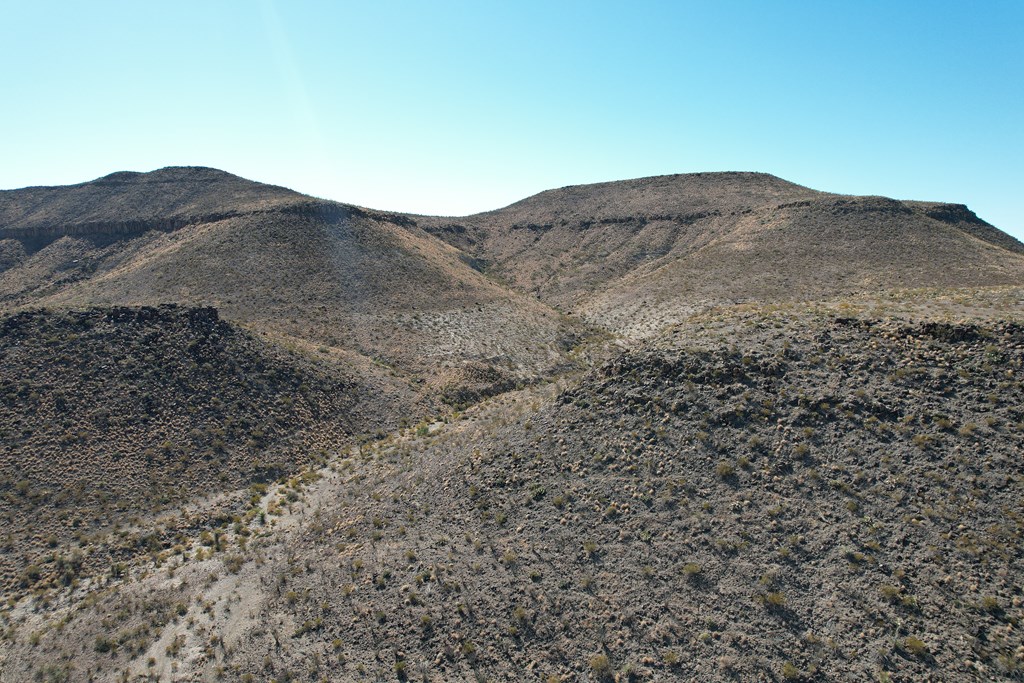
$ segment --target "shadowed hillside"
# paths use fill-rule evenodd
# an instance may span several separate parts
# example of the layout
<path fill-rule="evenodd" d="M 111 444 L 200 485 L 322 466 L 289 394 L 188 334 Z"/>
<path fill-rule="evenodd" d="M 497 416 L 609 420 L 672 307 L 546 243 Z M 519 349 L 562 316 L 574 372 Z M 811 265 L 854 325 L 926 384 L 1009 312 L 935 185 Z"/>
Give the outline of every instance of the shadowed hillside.
<path fill-rule="evenodd" d="M 33 311 L 0 317 L 0 515 L 4 530 L 0 577 L 7 588 L 18 582 L 25 589 L 50 578 L 51 565 L 37 566 L 42 557 L 89 553 L 91 540 L 110 530 L 216 493 L 237 490 L 255 482 L 272 481 L 351 443 L 359 434 L 396 429 L 402 416 L 407 419 L 430 410 L 410 388 L 378 371 L 355 370 L 318 353 L 315 357 L 286 353 L 221 320 L 213 309 L 163 307 L 94 309 L 64 313 Z"/>

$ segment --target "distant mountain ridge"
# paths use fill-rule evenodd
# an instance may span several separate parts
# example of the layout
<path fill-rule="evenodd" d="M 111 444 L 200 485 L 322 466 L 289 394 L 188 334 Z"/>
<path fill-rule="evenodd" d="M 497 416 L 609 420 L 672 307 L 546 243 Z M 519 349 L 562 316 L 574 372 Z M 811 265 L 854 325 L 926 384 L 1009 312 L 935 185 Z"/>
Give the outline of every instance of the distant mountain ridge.
<path fill-rule="evenodd" d="M 0 239 L 11 237 L 19 238 L 45 234 L 52 236 L 138 233 L 148 229 L 169 230 L 200 222 L 210 222 L 243 215 L 276 212 L 324 217 L 380 215 L 401 222 L 401 215 L 315 198 L 282 187 L 250 181 L 220 170 L 203 167 L 169 167 L 148 173 L 116 172 L 93 181 L 70 186 L 32 187 L 15 190 L 0 190 Z"/>
<path fill-rule="evenodd" d="M 246 180 L 225 172 L 205 167 L 170 167 L 147 173 L 117 172 L 92 181 L 69 186 L 37 187 L 0 191 L 0 235 L 13 230 L 81 224 L 151 220 L 156 218 L 195 217 L 229 213 L 236 214 L 278 207 L 285 204 L 310 198 L 287 189 Z"/>
<path fill-rule="evenodd" d="M 214 306 L 226 319 L 316 346 L 336 348 L 390 368 L 427 391 L 454 397 L 489 391 L 481 377 L 494 377 L 494 387 L 534 379 L 561 362 L 582 329 L 541 303 L 496 284 L 476 271 L 473 258 L 416 228 L 414 218 L 318 199 L 207 168 L 169 168 L 144 174 L 116 173 L 89 183 L 59 188 L 29 188 L 0 193 L 0 307 L 176 304 Z"/>
<path fill-rule="evenodd" d="M 732 172 L 682 174 L 566 187 L 545 191 L 497 210 L 460 218 L 417 216 L 373 210 L 315 198 L 203 167 L 171 167 L 148 173 L 119 172 L 79 185 L 0 191 L 0 303 L 22 304 L 149 304 L 167 302 L 218 306 L 231 319 L 271 324 L 292 335 L 355 348 L 362 354 L 415 365 L 409 344 L 380 343 L 392 331 L 394 320 L 377 321 L 367 340 L 351 315 L 359 311 L 399 311 L 427 328 L 414 344 L 435 347 L 443 340 L 462 338 L 467 320 L 422 320 L 426 312 L 458 308 L 460 314 L 503 300 L 513 301 L 504 330 L 527 320 L 548 319 L 546 337 L 556 346 L 564 335 L 549 324 L 562 312 L 615 333 L 645 337 L 697 310 L 723 302 L 819 299 L 893 288 L 996 286 L 1024 282 L 1024 245 L 979 218 L 964 205 L 844 195 L 817 191 L 764 173 Z M 473 343 L 472 362 L 494 356 Z M 240 310 L 236 294 L 243 294 L 253 310 Z M 527 336 L 516 332 L 518 350 L 525 349 Z"/>
<path fill-rule="evenodd" d="M 490 264 L 491 271 L 519 290 L 531 292 L 542 301 L 623 335 L 647 336 L 701 308 L 723 302 L 812 300 L 886 289 L 1003 285 L 1024 282 L 1024 244 L 981 220 L 963 205 L 822 193 L 764 173 L 698 173 L 568 187 L 543 192 L 499 210 L 453 220 L 420 221 L 423 228 Z"/>

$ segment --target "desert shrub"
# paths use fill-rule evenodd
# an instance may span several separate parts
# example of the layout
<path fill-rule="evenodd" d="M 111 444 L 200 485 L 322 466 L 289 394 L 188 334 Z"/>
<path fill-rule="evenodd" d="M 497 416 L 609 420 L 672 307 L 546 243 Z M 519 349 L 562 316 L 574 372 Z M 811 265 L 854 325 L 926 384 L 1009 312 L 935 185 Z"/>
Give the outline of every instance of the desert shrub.
<path fill-rule="evenodd" d="M 232 555 L 225 558 L 224 561 L 225 568 L 232 574 L 238 574 L 244 563 L 244 558 L 240 555 Z"/>
<path fill-rule="evenodd" d="M 928 649 L 926 644 L 919 638 L 912 636 L 906 636 L 901 642 L 902 649 L 911 654 L 918 657 L 925 657 L 928 653 Z"/>
<path fill-rule="evenodd" d="M 802 676 L 800 670 L 791 662 L 787 661 L 782 665 L 781 674 L 784 680 L 788 680 L 792 681 L 799 680 Z"/>
<path fill-rule="evenodd" d="M 595 678 L 599 681 L 611 681 L 613 677 L 612 665 L 607 655 L 599 654 L 590 658 L 589 663 L 589 667 Z"/>
<path fill-rule="evenodd" d="M 785 595 L 783 593 L 776 591 L 771 591 L 760 596 L 759 600 L 766 608 L 771 609 L 780 608 L 785 606 L 787 602 Z"/>

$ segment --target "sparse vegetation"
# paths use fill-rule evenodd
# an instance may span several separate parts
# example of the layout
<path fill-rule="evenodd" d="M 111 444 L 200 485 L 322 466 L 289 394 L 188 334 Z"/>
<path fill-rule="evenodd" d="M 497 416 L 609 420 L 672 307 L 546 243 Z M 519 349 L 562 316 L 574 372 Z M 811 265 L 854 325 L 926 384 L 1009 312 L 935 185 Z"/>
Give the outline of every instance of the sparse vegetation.
<path fill-rule="evenodd" d="M 506 224 L 509 213 L 465 221 L 399 216 L 286 197 L 256 217 L 246 214 L 103 243 L 77 238 L 46 247 L 56 263 L 65 249 L 95 263 L 100 281 L 69 261 L 61 274 L 40 263 L 53 303 L 140 301 L 181 291 L 221 309 L 118 307 L 8 311 L 0 325 L 0 506 L 4 599 L 0 612 L 0 679 L 83 679 L 364 680 L 664 680 L 876 678 L 969 680 L 1020 676 L 1020 569 L 1024 342 L 1020 287 L 875 291 L 823 300 L 835 281 L 816 259 L 811 280 L 799 257 L 754 284 L 694 281 L 701 269 L 675 273 L 674 259 L 714 258 L 715 245 L 694 256 L 674 249 L 739 217 L 814 230 L 802 239 L 813 252 L 831 225 L 861 215 L 883 216 L 889 229 L 933 230 L 932 205 L 825 196 L 770 179 L 733 178 L 744 213 L 585 215 L 589 189 L 578 189 L 578 212 L 546 215 L 560 191 L 514 209 L 529 218 Z M 244 287 L 196 280 L 195 259 L 222 268 L 237 256 L 265 257 L 275 270 L 245 274 Z M 894 270 L 853 261 L 843 267 L 885 280 Z M 534 249 L 545 249 L 543 272 L 515 265 Z M 640 298 L 629 286 L 676 273 Z M 712 187 L 710 179 L 668 179 L 665 186 Z M 869 246 L 882 239 L 867 221 L 856 228 Z M 649 249 L 663 242 L 668 259 L 649 261 Z M 547 304 L 569 301 L 574 314 L 563 316 Z M 433 239 L 447 227 L 454 249 Z M 308 279 L 287 265 L 310 262 Z"/>

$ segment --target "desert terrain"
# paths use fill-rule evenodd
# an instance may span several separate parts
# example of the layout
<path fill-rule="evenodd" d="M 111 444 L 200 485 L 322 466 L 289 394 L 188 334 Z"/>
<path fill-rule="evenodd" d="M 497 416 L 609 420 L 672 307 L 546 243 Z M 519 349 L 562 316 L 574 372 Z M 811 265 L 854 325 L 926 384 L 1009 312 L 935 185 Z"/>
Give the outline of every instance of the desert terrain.
<path fill-rule="evenodd" d="M 491 212 L 462 217 L 410 215 L 323 200 L 207 168 L 173 167 L 147 173 L 120 172 L 78 185 L 0 191 L 0 681 L 814 681 L 990 681 L 1024 679 L 1024 383 L 1024 245 L 960 204 L 824 193 L 762 173 L 702 173 L 557 188 Z"/>

